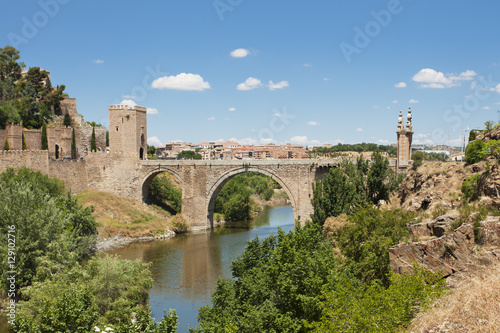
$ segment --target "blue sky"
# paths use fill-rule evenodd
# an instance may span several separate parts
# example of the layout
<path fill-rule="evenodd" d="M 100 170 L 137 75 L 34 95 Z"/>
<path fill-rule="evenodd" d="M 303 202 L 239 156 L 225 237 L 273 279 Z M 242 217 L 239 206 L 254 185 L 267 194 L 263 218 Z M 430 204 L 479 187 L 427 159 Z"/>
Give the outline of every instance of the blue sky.
<path fill-rule="evenodd" d="M 53 84 L 65 84 L 71 97 L 77 98 L 78 110 L 88 120 L 107 124 L 107 105 L 125 102 L 148 107 L 148 141 L 156 145 L 176 140 L 194 142 L 235 139 L 241 143 L 290 142 L 308 145 L 364 142 L 395 143 L 398 112 L 412 106 L 416 143 L 459 144 L 463 128 L 482 128 L 485 120 L 497 121 L 500 108 L 500 45 L 498 35 L 499 1 L 403 0 L 378 1 L 211 0 L 110 1 L 43 0 L 39 1 L 3 1 L 0 24 L 0 46 L 13 45 L 21 51 L 21 59 L 28 66 L 38 66 L 50 71 Z"/>

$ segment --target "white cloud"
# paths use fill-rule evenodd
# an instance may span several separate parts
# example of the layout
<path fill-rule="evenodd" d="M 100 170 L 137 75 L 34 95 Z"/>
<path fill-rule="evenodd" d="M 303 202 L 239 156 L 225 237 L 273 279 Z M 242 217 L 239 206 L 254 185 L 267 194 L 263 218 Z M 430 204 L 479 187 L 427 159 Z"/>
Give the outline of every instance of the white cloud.
<path fill-rule="evenodd" d="M 230 52 L 230 55 L 235 58 L 243 58 L 249 55 L 250 53 L 251 52 L 247 49 L 242 48 L 238 48 Z"/>
<path fill-rule="evenodd" d="M 468 70 L 457 75 L 451 74 L 445 74 L 429 68 L 424 68 L 417 73 L 413 76 L 412 80 L 419 83 L 421 88 L 447 88 L 461 85 L 461 81 L 467 81 L 472 80 L 478 74 L 472 70 Z"/>
<path fill-rule="evenodd" d="M 147 108 L 147 114 L 157 114 L 159 113 L 157 109 L 155 108 Z"/>
<path fill-rule="evenodd" d="M 304 145 L 308 144 L 309 141 L 307 136 L 295 136 L 290 139 L 290 141 L 291 143 Z"/>
<path fill-rule="evenodd" d="M 103 64 L 104 62 L 105 61 L 101 59 L 97 59 L 92 61 L 96 64 Z"/>
<path fill-rule="evenodd" d="M 311 126 L 318 126 L 321 124 L 317 121 L 309 121 L 307 124 Z"/>
<path fill-rule="evenodd" d="M 305 67 L 312 67 L 312 64 L 306 63 L 302 65 Z"/>
<path fill-rule="evenodd" d="M 392 103 L 394 104 L 398 103 L 398 100 L 393 100 Z"/>
<path fill-rule="evenodd" d="M 394 85 L 396 88 L 406 88 L 407 86 L 408 85 L 404 82 L 400 82 Z"/>
<path fill-rule="evenodd" d="M 356 130 L 357 132 L 361 132 L 364 130 L 361 128 L 357 128 Z"/>
<path fill-rule="evenodd" d="M 132 95 L 123 95 L 122 97 L 125 99 L 135 99 L 136 97 Z"/>
<path fill-rule="evenodd" d="M 216 117 L 212 116 L 207 119 L 207 120 L 211 121 L 216 119 L 214 118 Z"/>
<path fill-rule="evenodd" d="M 158 146 L 162 146 L 164 144 L 157 138 L 159 137 L 154 136 L 153 137 L 149 137 L 147 140 L 147 143 L 150 145 Z"/>
<path fill-rule="evenodd" d="M 381 144 L 386 145 L 390 143 L 390 141 L 388 140 L 379 139 L 378 141 L 377 139 L 377 144 Z"/>
<path fill-rule="evenodd" d="M 482 108 L 482 109 L 487 110 L 491 110 L 491 107 L 489 106 L 485 106 L 483 107 Z"/>
<path fill-rule="evenodd" d="M 499 84 L 493 88 L 490 89 L 490 91 L 494 91 L 500 94 L 500 84 Z"/>
<path fill-rule="evenodd" d="M 211 88 L 210 84 L 203 79 L 199 74 L 185 73 L 181 73 L 175 76 L 164 76 L 157 79 L 152 82 L 151 86 L 156 89 L 168 89 L 188 91 L 202 91 Z"/>
<path fill-rule="evenodd" d="M 252 90 L 256 88 L 258 88 L 262 86 L 262 82 L 258 79 L 256 78 L 250 77 L 248 78 L 247 78 L 245 82 L 237 85 L 237 89 L 243 91 Z"/>
<path fill-rule="evenodd" d="M 289 82 L 287 81 L 282 81 L 277 83 L 273 83 L 273 81 L 269 81 L 268 88 L 269 86 L 269 90 L 282 89 L 286 87 L 289 87 Z"/>
<path fill-rule="evenodd" d="M 411 99 L 409 101 L 410 104 L 414 104 L 419 103 L 419 100 Z"/>
<path fill-rule="evenodd" d="M 135 101 L 131 99 L 126 99 L 122 100 L 119 104 L 120 105 L 124 105 L 128 106 L 133 107 L 137 105 Z"/>
<path fill-rule="evenodd" d="M 328 78 L 323 78 L 323 81 L 329 81 L 332 79 Z"/>
<path fill-rule="evenodd" d="M 231 107 L 227 110 L 232 112 L 237 110 L 236 109 L 235 107 Z"/>
<path fill-rule="evenodd" d="M 414 135 L 414 138 L 419 139 L 423 139 L 429 137 L 429 134 L 418 133 Z"/>

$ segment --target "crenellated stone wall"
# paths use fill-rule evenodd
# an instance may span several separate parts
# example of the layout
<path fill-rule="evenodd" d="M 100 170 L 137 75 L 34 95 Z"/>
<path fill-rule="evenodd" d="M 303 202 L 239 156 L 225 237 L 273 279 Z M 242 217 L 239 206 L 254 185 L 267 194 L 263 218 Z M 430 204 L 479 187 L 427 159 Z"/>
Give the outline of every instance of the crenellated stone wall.
<path fill-rule="evenodd" d="M 23 167 L 25 167 L 39 171 L 45 174 L 49 174 L 49 166 L 48 151 L 11 150 L 8 151 L 0 150 L 0 172 L 4 172 L 8 168 L 12 168 L 17 169 Z"/>

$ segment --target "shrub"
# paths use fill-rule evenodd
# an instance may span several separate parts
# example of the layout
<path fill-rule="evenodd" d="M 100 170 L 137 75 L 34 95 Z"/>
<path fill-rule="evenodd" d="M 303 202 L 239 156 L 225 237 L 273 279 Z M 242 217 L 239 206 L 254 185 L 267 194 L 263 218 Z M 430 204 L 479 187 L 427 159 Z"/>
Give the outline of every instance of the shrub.
<path fill-rule="evenodd" d="M 4 150 L 6 150 L 6 151 L 10 150 L 10 146 L 8 140 L 9 139 L 6 139 L 4 145 Z"/>
<path fill-rule="evenodd" d="M 171 229 L 176 233 L 184 233 L 188 231 L 189 230 L 189 226 L 186 220 L 181 214 L 176 214 L 178 215 L 173 216 L 171 222 Z"/>
<path fill-rule="evenodd" d="M 466 201 L 474 201 L 478 199 L 480 194 L 479 182 L 481 178 L 481 174 L 476 174 L 466 178 L 463 182 L 462 187 L 461 185 L 461 190 L 463 194 L 463 200 Z"/>
<path fill-rule="evenodd" d="M 474 164 L 484 159 L 485 155 L 485 152 L 486 144 L 484 141 L 480 140 L 476 140 L 474 141 L 469 143 L 466 148 L 465 151 L 465 160 L 467 164 Z"/>

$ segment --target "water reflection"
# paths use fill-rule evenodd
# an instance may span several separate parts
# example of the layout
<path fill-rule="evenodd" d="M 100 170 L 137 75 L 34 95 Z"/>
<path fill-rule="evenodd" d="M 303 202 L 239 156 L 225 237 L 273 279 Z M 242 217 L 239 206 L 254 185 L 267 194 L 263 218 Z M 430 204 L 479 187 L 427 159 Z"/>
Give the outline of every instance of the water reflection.
<path fill-rule="evenodd" d="M 215 289 L 217 278 L 222 277 L 231 277 L 230 264 L 245 248 L 246 242 L 257 236 L 261 239 L 268 236 L 272 233 L 276 234 L 279 226 L 286 231 L 293 229 L 293 211 L 291 205 L 273 208 L 267 208 L 252 221 L 245 229 L 225 228 L 177 236 L 172 239 L 150 243 L 136 244 L 111 252 L 127 259 L 141 258 L 145 262 L 152 262 L 151 270 L 154 280 L 154 285 L 150 292 L 150 305 L 153 311 L 153 316 L 158 319 L 162 317 L 164 309 L 175 308 L 180 318 L 179 332 L 187 332 L 188 324 L 195 327 L 198 308 L 211 302 L 211 295 Z"/>

